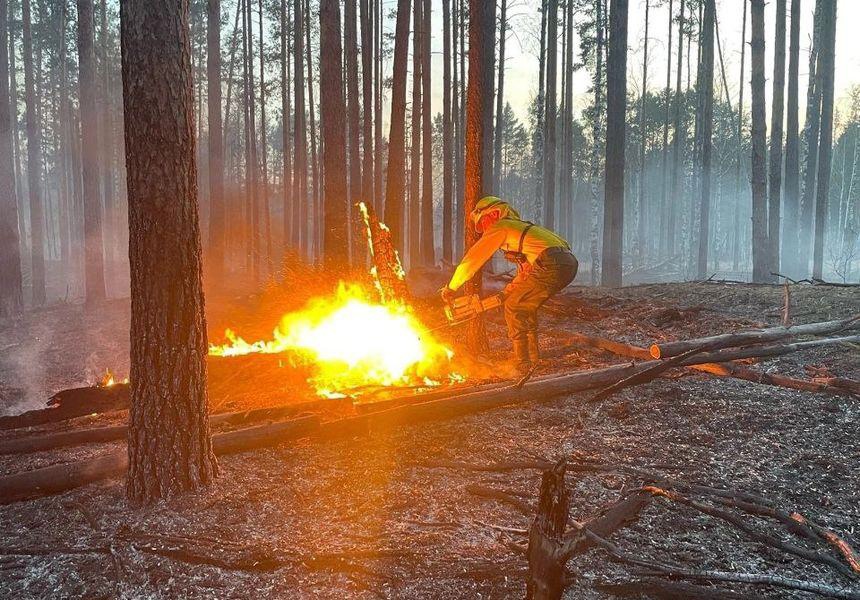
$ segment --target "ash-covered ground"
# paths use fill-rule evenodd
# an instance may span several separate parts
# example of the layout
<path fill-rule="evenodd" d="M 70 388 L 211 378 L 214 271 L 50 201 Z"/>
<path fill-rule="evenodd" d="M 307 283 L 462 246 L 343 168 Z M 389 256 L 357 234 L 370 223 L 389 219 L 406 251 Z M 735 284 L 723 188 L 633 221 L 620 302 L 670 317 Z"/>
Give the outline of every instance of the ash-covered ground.
<path fill-rule="evenodd" d="M 584 456 L 608 464 L 639 466 L 675 479 L 757 493 L 836 532 L 856 548 L 860 546 L 860 403 L 857 398 L 811 393 L 688 372 L 674 372 L 654 382 L 622 391 L 596 408 L 586 402 L 593 392 L 508 407 L 453 420 L 427 423 L 348 440 L 305 441 L 219 459 L 221 475 L 212 489 L 140 510 L 127 507 L 120 479 L 91 485 L 56 496 L 0 507 L 0 598 L 505 598 L 525 595 L 526 558 L 514 548 L 532 519 L 541 475 L 537 469 L 481 470 L 505 462 Z M 569 334 L 579 332 L 645 345 L 656 340 L 682 339 L 780 323 L 784 291 L 778 286 L 689 283 L 649 285 L 612 290 L 573 287 L 550 304 L 544 316 L 544 374 L 624 362 L 623 358 L 573 345 Z M 61 388 L 93 382 L 106 366 L 123 376 L 127 371 L 128 306 L 116 300 L 94 316 L 75 306 L 57 307 L 0 323 L 0 400 L 2 408 L 44 397 Z M 821 563 L 803 560 L 751 540 L 727 523 L 656 497 L 633 522 L 610 538 L 629 553 L 703 569 L 764 573 L 860 590 L 860 579 L 843 577 Z M 750 368 L 806 378 L 808 366 L 841 377 L 860 379 L 860 354 L 856 347 L 830 346 L 762 362 Z M 644 480 L 617 471 L 568 475 L 572 519 L 586 519 Z M 795 323 L 820 321 L 860 314 L 860 290 L 799 284 L 790 290 Z M 610 598 L 600 584 L 637 579 L 630 567 L 612 562 L 602 550 L 591 550 L 570 560 L 568 598 Z M 0 473 L 7 474 L 96 455 L 120 444 L 96 444 L 21 456 L 0 456 Z M 810 594 L 760 585 L 721 583 L 718 587 L 758 598 L 806 598 Z M 212 383 L 211 405 L 232 408 L 273 403 L 273 397 L 250 392 L 224 401 Z M 500 315 L 492 316 L 489 328 L 497 361 L 507 349 Z M 787 541 L 797 539 L 775 522 L 744 516 L 746 521 Z M 528 505 L 525 513 L 512 502 L 477 495 L 479 487 L 504 491 Z M 123 421 L 122 414 L 39 428 L 43 430 Z M 303 398 L 297 393 L 280 396 L 293 402 Z M 0 439 L 23 434 L 8 430 Z"/>

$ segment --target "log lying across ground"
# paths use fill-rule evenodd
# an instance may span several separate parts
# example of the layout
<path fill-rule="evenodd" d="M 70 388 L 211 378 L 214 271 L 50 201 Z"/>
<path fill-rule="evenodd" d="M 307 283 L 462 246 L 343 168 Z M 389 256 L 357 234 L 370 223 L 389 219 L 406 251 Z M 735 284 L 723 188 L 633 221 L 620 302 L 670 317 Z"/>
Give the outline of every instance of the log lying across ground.
<path fill-rule="evenodd" d="M 47 408 L 28 411 L 17 415 L 0 417 L 0 429 L 11 429 L 45 424 L 112 410 L 128 409 L 129 405 L 129 385 L 124 383 L 118 383 L 107 387 L 95 386 L 68 389 L 57 393 L 47 402 Z"/>
<path fill-rule="evenodd" d="M 701 346 L 707 346 L 713 350 L 773 342 L 808 335 L 827 335 L 851 330 L 860 329 L 860 314 L 847 319 L 813 323 L 788 327 L 781 326 L 765 329 L 713 336 L 702 338 L 653 344 L 650 349 L 651 357 L 658 359 L 671 357 Z"/>
<path fill-rule="evenodd" d="M 64 447 L 86 444 L 111 442 L 125 439 L 127 435 L 127 425 L 117 425 L 19 437 L 0 441 L 0 454 L 16 454 L 49 450 Z M 210 418 L 210 425 L 236 426 L 255 422 L 280 420 L 322 407 L 333 408 L 339 404 L 352 403 L 347 399 L 325 399 L 246 411 L 212 414 Z"/>

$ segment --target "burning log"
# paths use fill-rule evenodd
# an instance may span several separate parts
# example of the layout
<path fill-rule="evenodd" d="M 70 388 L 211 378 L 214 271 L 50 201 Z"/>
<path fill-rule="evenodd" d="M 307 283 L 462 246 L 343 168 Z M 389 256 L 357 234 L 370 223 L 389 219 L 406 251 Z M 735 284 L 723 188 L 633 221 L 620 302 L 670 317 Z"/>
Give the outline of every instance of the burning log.
<path fill-rule="evenodd" d="M 379 221 L 372 206 L 360 202 L 359 207 L 362 213 L 367 230 L 368 246 L 372 264 L 372 273 L 382 303 L 407 300 L 409 296 L 405 280 L 405 273 L 402 267 L 399 256 L 394 246 L 390 231 L 387 226 Z"/>
<path fill-rule="evenodd" d="M 9 429 L 39 425 L 50 423 L 102 412 L 125 409 L 129 408 L 129 387 L 127 383 L 117 383 L 106 386 L 93 386 L 63 390 L 51 397 L 46 404 L 49 408 L 28 411 L 19 415 L 0 417 L 0 429 Z"/>
<path fill-rule="evenodd" d="M 860 314 L 847 319 L 814 323 L 789 327 L 782 326 L 765 329 L 729 334 L 724 334 L 702 338 L 654 344 L 650 348 L 650 355 L 656 359 L 671 357 L 704 345 L 709 345 L 713 350 L 742 346 L 746 346 L 808 335 L 825 335 L 860 328 Z"/>

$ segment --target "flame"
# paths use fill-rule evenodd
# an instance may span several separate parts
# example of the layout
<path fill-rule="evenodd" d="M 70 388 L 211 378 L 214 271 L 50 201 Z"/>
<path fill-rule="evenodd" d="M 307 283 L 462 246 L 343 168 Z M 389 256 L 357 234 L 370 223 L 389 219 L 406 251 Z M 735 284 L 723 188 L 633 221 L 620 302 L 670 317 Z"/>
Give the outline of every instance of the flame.
<path fill-rule="evenodd" d="M 101 379 L 98 383 L 98 387 L 110 387 L 116 385 L 118 382 L 113 374 L 108 367 Z M 124 378 L 121 383 L 126 384 L 130 383 L 128 378 Z"/>
<path fill-rule="evenodd" d="M 437 385 L 440 378 L 460 377 L 449 374 L 452 351 L 434 339 L 425 329 L 408 306 L 401 303 L 380 303 L 370 299 L 364 289 L 357 285 L 341 283 L 335 296 L 313 298 L 302 310 L 284 315 L 274 331 L 271 339 L 248 342 L 231 330 L 225 330 L 226 344 L 210 345 L 209 355 L 227 357 L 256 353 L 271 354 L 290 353 L 300 361 L 313 365 L 313 374 L 309 380 L 319 395 L 326 397 L 341 397 L 348 390 L 362 386 Z"/>

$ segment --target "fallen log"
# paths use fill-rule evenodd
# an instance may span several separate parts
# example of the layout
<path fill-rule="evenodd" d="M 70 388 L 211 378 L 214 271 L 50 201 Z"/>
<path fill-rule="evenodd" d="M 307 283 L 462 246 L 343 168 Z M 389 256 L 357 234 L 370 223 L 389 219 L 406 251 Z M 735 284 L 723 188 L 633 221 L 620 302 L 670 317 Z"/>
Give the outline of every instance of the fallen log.
<path fill-rule="evenodd" d="M 120 475 L 126 471 L 128 466 L 128 451 L 124 448 L 91 459 L 56 465 L 0 477 L 0 505 L 56 494 L 100 480 Z M 212 439 L 214 451 L 218 455 L 230 454 L 258 448 L 304 437 L 320 426 L 319 417 L 308 416 L 289 421 L 255 427 L 214 435 Z"/>
<path fill-rule="evenodd" d="M 701 364 L 682 364 L 691 369 L 723 377 L 729 377 L 764 384 L 817 393 L 825 393 L 841 395 L 860 395 L 860 382 L 841 378 L 816 378 L 811 381 L 758 371 L 730 362 L 736 360 L 779 356 L 820 346 L 838 343 L 853 343 L 859 336 L 839 337 L 769 346 L 759 346 L 731 349 L 697 355 L 697 360 L 708 361 Z M 651 358 L 647 349 L 617 341 L 575 333 L 573 339 L 578 343 L 629 358 L 644 359 Z"/>
<path fill-rule="evenodd" d="M 709 345 L 713 350 L 778 341 L 784 339 L 808 335 L 826 335 L 860 328 L 860 314 L 850 318 L 839 320 L 813 323 L 788 327 L 783 326 L 737 333 L 724 334 L 702 338 L 653 344 L 650 348 L 650 355 L 656 359 L 671 357 L 704 345 Z"/>
<path fill-rule="evenodd" d="M 128 409 L 129 405 L 129 386 L 123 382 L 108 386 L 93 386 L 69 389 L 58 392 L 48 400 L 46 404 L 47 408 L 28 411 L 17 415 L 0 417 L 0 429 L 9 429 L 39 425 L 112 410 Z"/>
<path fill-rule="evenodd" d="M 127 435 L 127 424 L 62 432 L 0 440 L 0 454 L 16 454 L 49 450 L 76 445 L 111 442 L 125 439 Z M 334 407 L 340 404 L 352 404 L 348 399 L 327 399 L 274 407 L 227 413 L 214 414 L 210 416 L 210 426 L 233 426 L 268 420 L 279 420 L 321 407 Z"/>

